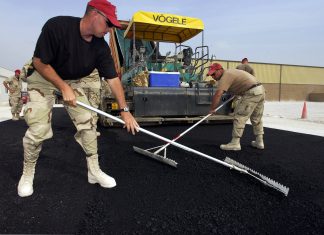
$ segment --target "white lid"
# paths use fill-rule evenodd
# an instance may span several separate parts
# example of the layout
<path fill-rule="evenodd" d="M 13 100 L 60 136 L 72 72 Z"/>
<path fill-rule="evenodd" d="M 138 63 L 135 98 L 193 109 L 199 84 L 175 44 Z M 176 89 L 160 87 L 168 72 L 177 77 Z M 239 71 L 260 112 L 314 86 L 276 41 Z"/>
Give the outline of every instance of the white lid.
<path fill-rule="evenodd" d="M 149 73 L 158 74 L 181 74 L 178 72 L 167 72 L 153 71 L 149 71 Z"/>

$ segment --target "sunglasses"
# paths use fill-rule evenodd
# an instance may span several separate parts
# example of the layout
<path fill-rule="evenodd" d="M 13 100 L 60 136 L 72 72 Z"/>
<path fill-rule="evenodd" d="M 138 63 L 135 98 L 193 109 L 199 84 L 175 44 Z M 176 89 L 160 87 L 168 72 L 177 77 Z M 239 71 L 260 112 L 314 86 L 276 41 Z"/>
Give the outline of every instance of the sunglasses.
<path fill-rule="evenodd" d="M 220 70 L 223 70 L 221 69 L 216 69 L 218 70 L 214 70 L 216 71 L 210 75 L 211 77 L 216 76 L 216 72 Z"/>
<path fill-rule="evenodd" d="M 107 18 L 103 13 L 97 10 L 96 12 L 104 17 L 106 21 L 107 26 L 110 28 L 114 27 L 114 26 Z"/>

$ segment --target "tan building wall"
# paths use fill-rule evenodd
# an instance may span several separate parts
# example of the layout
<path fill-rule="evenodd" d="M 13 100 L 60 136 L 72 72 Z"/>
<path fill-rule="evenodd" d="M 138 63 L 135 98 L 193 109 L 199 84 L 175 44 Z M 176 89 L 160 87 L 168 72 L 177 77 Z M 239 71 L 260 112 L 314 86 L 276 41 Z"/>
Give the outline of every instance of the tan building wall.
<path fill-rule="evenodd" d="M 266 100 L 269 101 L 278 101 L 280 96 L 280 84 L 278 83 L 275 84 L 271 83 L 263 83 L 263 85 L 266 91 Z"/>
<path fill-rule="evenodd" d="M 263 84 L 266 90 L 266 99 L 270 101 L 286 101 L 290 100 L 299 101 L 309 100 L 314 101 L 320 101 L 324 102 L 324 67 L 299 66 L 295 65 L 269 64 L 261 63 L 249 63 L 255 71 L 257 79 Z M 241 62 L 235 61 L 228 61 L 221 60 L 217 61 L 213 61 L 222 64 L 225 69 L 234 68 Z M 205 73 L 207 73 L 207 69 Z"/>
<path fill-rule="evenodd" d="M 305 101 L 316 101 L 314 100 L 309 100 L 313 93 L 314 94 L 322 94 L 323 99 L 320 101 L 324 102 L 324 85 L 319 85 L 299 84 L 282 84 L 281 87 L 281 99 L 279 100 L 286 101 L 290 100 Z M 316 100 L 319 101 L 321 100 Z"/>

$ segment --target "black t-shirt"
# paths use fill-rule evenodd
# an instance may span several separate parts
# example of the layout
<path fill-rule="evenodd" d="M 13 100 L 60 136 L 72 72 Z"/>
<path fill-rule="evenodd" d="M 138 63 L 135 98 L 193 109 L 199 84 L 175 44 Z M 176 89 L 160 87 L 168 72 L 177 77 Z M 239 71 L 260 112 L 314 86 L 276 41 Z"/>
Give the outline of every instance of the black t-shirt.
<path fill-rule="evenodd" d="M 43 63 L 51 65 L 63 80 L 76 80 L 87 76 L 96 68 L 98 71 L 100 76 L 109 79 L 117 77 L 109 46 L 106 41 L 102 38 L 93 37 L 91 42 L 87 42 L 81 37 L 80 30 L 80 24 L 81 18 L 66 16 L 59 16 L 50 19 L 46 22 L 38 39 L 34 53 L 34 57 L 40 58 Z"/>

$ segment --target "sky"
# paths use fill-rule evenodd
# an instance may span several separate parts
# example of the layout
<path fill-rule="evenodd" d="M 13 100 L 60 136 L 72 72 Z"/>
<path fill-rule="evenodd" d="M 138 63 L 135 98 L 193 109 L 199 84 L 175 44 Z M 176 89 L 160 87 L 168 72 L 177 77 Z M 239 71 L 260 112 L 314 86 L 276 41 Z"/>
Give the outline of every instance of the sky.
<path fill-rule="evenodd" d="M 140 10 L 174 14 L 198 18 L 204 22 L 204 44 L 209 46 L 210 54 L 216 55 L 216 59 L 238 61 L 245 57 L 249 58 L 250 62 L 316 66 L 324 67 L 324 0 L 318 0 L 248 0 L 242 1 L 236 0 L 126 0 L 111 0 L 117 7 L 118 18 L 122 20 L 129 20 L 135 12 Z M 0 0 L 0 7 L 1 11 L 0 18 L 0 67 L 12 70 L 19 68 L 32 57 L 39 34 L 43 25 L 49 18 L 60 15 L 65 15 L 82 17 L 88 0 Z M 202 36 L 198 34 L 195 38 L 183 43 L 194 48 L 201 45 Z M 169 51 L 163 44 L 162 50 Z M 173 51 L 174 45 L 170 45 L 170 50 Z"/>

